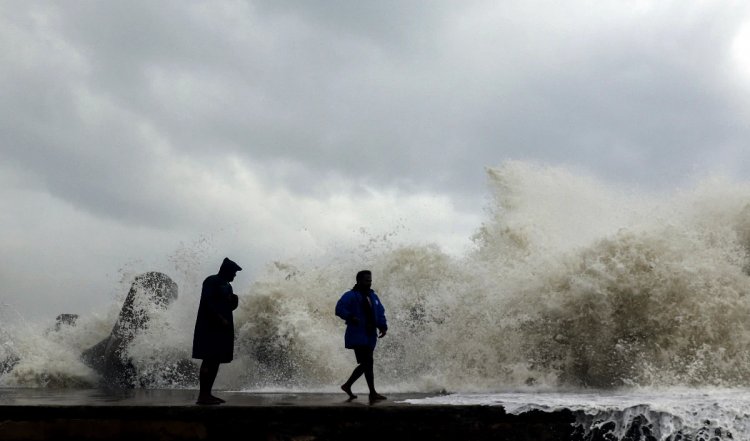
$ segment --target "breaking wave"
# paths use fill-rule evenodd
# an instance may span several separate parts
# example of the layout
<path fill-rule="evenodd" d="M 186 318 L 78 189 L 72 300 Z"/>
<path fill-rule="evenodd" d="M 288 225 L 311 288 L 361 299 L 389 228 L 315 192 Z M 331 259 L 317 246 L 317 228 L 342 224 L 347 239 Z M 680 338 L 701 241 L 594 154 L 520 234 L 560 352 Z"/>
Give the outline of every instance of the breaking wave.
<path fill-rule="evenodd" d="M 437 245 L 401 246 L 387 241 L 360 249 L 343 250 L 318 262 L 272 262 L 245 293 L 236 286 L 241 301 L 235 316 L 237 334 L 234 363 L 222 366 L 216 387 L 261 390 L 332 390 L 349 374 L 354 356 L 343 348 L 343 324 L 332 313 L 340 294 L 351 286 L 357 269 L 372 268 L 375 287 L 386 307 L 390 329 L 376 351 L 376 375 L 382 390 L 417 391 L 497 391 L 523 387 L 554 389 L 693 386 L 744 387 L 750 380 L 750 260 L 750 184 L 710 178 L 690 189 L 659 195 L 618 189 L 561 168 L 543 167 L 521 162 L 509 162 L 487 171 L 491 198 L 485 221 L 471 239 L 473 247 L 462 256 L 446 254 Z M 120 306 L 114 304 L 111 310 L 52 328 L 26 324 L 0 328 L 0 385 L 78 387 L 95 384 L 99 376 L 80 360 L 80 354 L 110 334 Z M 126 353 L 138 373 L 152 387 L 195 387 L 186 377 L 171 375 L 169 367 L 188 359 L 202 274 L 178 274 L 179 298 L 168 310 L 155 309 L 146 328 L 134 338 Z"/>

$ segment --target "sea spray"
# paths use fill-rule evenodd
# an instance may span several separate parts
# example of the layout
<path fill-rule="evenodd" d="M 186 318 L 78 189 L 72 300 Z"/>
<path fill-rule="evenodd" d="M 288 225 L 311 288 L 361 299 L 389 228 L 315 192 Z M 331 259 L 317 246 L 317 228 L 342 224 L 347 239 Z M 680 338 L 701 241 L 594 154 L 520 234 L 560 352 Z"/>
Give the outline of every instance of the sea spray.
<path fill-rule="evenodd" d="M 5 326 L 8 322 L 7 320 L 3 320 L 2 324 L 0 324 L 0 377 L 6 374 L 12 370 L 19 360 L 18 352 L 14 340 L 7 330 Z M 4 312 L 1 309 L 0 312 Z"/>
<path fill-rule="evenodd" d="M 59 388 L 82 387 L 94 387 L 98 381 L 97 374 L 82 362 L 80 354 L 100 336 L 109 331 L 108 319 L 95 314 L 78 320 L 75 326 L 64 325 L 59 327 L 42 325 L 21 320 L 14 323 L 5 346 L 12 348 L 15 358 L 12 368 L 0 377 L 4 386 L 31 387 L 52 387 Z"/>
<path fill-rule="evenodd" d="M 578 392 L 518 392 L 442 395 L 420 399 L 408 399 L 407 402 L 416 405 L 469 405 L 502 406 L 509 414 L 520 414 L 533 410 L 552 412 L 563 410 L 572 411 L 576 418 L 570 439 L 585 441 L 621 440 L 626 441 L 650 441 L 654 440 L 673 441 L 722 441 L 750 439 L 750 400 L 747 389 L 702 388 L 698 389 L 672 388 L 668 389 L 634 388 L 626 391 L 605 391 L 589 390 Z"/>
<path fill-rule="evenodd" d="M 739 387 L 750 381 L 749 299 L 750 185 L 709 178 L 693 188 L 660 195 L 613 188 L 593 178 L 563 169 L 510 161 L 487 172 L 492 199 L 485 219 L 472 238 L 473 248 L 463 255 L 448 255 L 436 245 L 401 245 L 392 237 L 369 237 L 361 247 L 338 249 L 315 261 L 287 260 L 269 263 L 248 289 L 234 287 L 241 300 L 235 315 L 236 334 L 235 361 L 221 367 L 217 388 L 260 390 L 334 390 L 353 368 L 353 354 L 343 348 L 343 322 L 332 314 L 337 299 L 354 284 L 355 272 L 366 267 L 373 271 L 373 286 L 385 304 L 390 330 L 376 350 L 376 378 L 382 390 L 491 392 L 518 387 L 544 389 L 699 386 Z M 201 255 L 185 247 L 173 259 L 179 267 L 180 298 L 166 311 L 155 311 L 146 328 L 134 338 L 127 352 L 140 375 L 161 387 L 196 387 L 174 379 L 162 369 L 189 355 L 202 274 L 193 274 Z M 95 341 L 113 327 L 116 313 L 97 318 L 82 316 L 78 324 L 63 333 L 44 335 L 42 331 L 6 329 L 19 363 L 0 377 L 2 384 L 42 386 L 39 376 L 63 377 L 81 372 L 74 355 L 86 348 L 82 341 Z M 44 360 L 44 354 L 74 354 L 59 359 L 66 367 Z"/>

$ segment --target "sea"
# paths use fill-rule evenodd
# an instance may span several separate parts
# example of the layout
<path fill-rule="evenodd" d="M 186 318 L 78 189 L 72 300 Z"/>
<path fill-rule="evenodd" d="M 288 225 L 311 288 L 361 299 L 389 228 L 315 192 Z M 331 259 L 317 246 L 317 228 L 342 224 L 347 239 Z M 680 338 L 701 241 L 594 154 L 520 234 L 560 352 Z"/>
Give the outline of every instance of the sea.
<path fill-rule="evenodd" d="M 723 177 L 704 177 L 688 187 L 659 192 L 612 186 L 586 174 L 562 168 L 512 161 L 487 169 L 488 193 L 484 216 L 461 253 L 447 252 L 436 244 L 403 244 L 389 234 L 371 238 L 361 246 L 339 249 L 320 259 L 291 258 L 272 262 L 240 296 L 240 304 L 235 313 L 235 361 L 221 367 L 216 389 L 255 391 L 335 392 L 354 366 L 353 354 L 343 348 L 343 322 L 332 314 L 337 299 L 354 284 L 354 273 L 366 267 L 373 271 L 373 285 L 385 306 L 390 328 L 376 349 L 376 381 L 381 392 L 420 392 L 434 396 L 408 401 L 414 405 L 426 404 L 503 406 L 507 412 L 574 410 L 585 433 L 608 431 L 617 439 L 628 439 L 637 425 L 641 439 L 750 440 L 750 184 Z M 72 322 L 34 323 L 11 317 L 14 313 L 0 309 L 0 387 L 87 388 L 100 384 L 101 376 L 81 359 L 81 353 L 109 336 L 123 301 L 118 297 L 108 309 L 80 315 Z M 179 298 L 168 308 L 154 308 L 145 329 L 140 329 L 124 355 L 138 373 L 134 388 L 196 388 L 195 378 L 177 369 L 189 357 L 202 275 L 195 272 L 188 260 L 178 263 L 172 277 L 179 285 Z"/>

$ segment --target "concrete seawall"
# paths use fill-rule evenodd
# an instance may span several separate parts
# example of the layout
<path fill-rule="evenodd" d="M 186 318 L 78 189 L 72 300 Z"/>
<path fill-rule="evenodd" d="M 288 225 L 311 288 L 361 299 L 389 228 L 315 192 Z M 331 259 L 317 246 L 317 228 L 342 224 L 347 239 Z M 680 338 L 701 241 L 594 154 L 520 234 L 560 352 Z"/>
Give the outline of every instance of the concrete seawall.
<path fill-rule="evenodd" d="M 83 440 L 127 440 L 131 441 L 201 439 L 281 440 L 499 440 L 538 441 L 571 439 L 573 414 L 566 411 L 547 413 L 534 411 L 518 415 L 509 415 L 499 406 L 412 405 L 398 401 L 423 396 L 415 394 L 394 395 L 387 401 L 369 405 L 363 394 L 358 400 L 347 402 L 342 394 L 271 394 L 217 393 L 228 401 L 221 406 L 198 406 L 194 404 L 196 391 L 172 390 L 142 390 L 112 393 L 90 390 L 0 389 L 0 440 L 44 440 L 48 439 Z"/>

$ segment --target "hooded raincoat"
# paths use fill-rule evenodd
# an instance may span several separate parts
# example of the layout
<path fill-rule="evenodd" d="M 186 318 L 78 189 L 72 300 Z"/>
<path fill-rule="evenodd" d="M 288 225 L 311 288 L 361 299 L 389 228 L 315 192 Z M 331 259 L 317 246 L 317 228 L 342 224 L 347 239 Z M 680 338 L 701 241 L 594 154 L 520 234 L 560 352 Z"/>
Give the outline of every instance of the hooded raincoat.
<path fill-rule="evenodd" d="M 233 360 L 234 334 L 234 328 L 232 311 L 238 307 L 238 297 L 233 292 L 231 284 L 220 274 L 209 276 L 203 283 L 199 308 L 194 333 L 192 357 L 197 359 L 212 360 L 222 363 L 227 363 Z M 222 318 L 228 323 L 223 323 Z"/>

